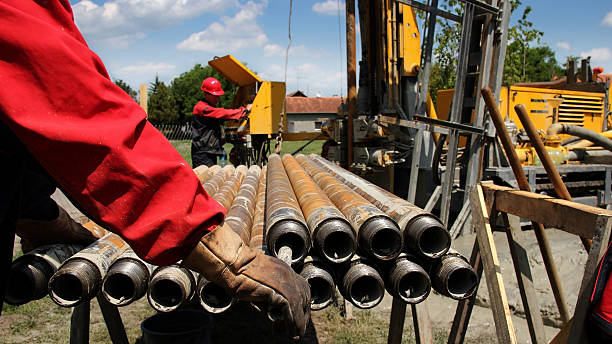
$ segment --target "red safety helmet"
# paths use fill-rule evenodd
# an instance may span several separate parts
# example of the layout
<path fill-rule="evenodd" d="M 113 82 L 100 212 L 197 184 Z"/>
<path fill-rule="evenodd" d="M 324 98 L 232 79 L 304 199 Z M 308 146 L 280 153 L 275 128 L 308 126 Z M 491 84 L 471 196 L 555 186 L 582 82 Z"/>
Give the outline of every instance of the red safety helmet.
<path fill-rule="evenodd" d="M 201 89 L 202 90 L 215 96 L 220 96 L 224 94 L 224 92 L 219 81 L 215 78 L 211 77 L 205 78 L 202 84 Z"/>

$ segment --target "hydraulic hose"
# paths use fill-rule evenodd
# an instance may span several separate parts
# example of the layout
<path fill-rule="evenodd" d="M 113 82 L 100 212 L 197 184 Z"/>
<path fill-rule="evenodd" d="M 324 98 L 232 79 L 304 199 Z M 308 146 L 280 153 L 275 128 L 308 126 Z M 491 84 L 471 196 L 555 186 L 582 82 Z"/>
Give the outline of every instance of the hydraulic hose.
<path fill-rule="evenodd" d="M 547 128 L 547 136 L 550 136 L 560 134 L 568 134 L 579 137 L 586 140 L 593 142 L 595 145 L 600 146 L 612 152 L 612 140 L 611 140 L 600 134 L 588 129 L 574 125 L 556 123 Z"/>

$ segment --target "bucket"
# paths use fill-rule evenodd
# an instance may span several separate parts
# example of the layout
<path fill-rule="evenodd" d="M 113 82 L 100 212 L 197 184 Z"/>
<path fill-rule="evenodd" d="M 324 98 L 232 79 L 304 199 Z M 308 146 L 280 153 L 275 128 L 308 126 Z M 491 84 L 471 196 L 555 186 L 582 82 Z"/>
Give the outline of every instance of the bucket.
<path fill-rule="evenodd" d="M 141 323 L 141 327 L 143 334 L 143 339 L 145 344 L 160 344 L 164 343 L 179 344 L 210 344 L 209 331 L 211 327 L 212 320 L 209 314 L 200 310 L 185 309 L 167 313 L 158 313 L 146 319 Z"/>

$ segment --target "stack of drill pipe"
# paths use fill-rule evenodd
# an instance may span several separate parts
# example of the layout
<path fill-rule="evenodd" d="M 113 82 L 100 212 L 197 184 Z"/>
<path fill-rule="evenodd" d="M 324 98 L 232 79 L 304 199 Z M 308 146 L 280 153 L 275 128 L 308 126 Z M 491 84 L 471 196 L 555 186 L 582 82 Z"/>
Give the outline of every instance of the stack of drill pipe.
<path fill-rule="evenodd" d="M 211 193 L 209 194 L 227 210 L 229 210 L 232 205 L 233 200 L 236 194 L 242 183 L 247 172 L 247 167 L 243 165 L 239 165 L 234 171 L 218 189 L 215 193 Z"/>
<path fill-rule="evenodd" d="M 213 174 L 203 185 L 204 188 L 208 195 L 214 195 L 229 177 L 234 174 L 235 169 L 232 165 L 227 165 Z"/>
<path fill-rule="evenodd" d="M 413 253 L 428 258 L 438 258 L 444 255 L 449 250 L 451 243 L 449 232 L 436 216 L 387 191 L 349 172 L 319 156 L 311 154 L 308 159 L 313 162 L 344 182 L 356 192 L 375 205 L 396 221 L 402 230 L 404 242 L 408 250 Z"/>
<path fill-rule="evenodd" d="M 206 171 L 200 174 L 197 174 L 198 178 L 203 185 L 206 181 L 207 181 L 215 174 L 220 170 L 221 170 L 221 166 L 217 165 L 212 165 L 214 166 L 208 167 Z"/>
<path fill-rule="evenodd" d="M 357 231 L 359 249 L 378 260 L 383 261 L 390 261 L 394 259 L 400 254 L 402 247 L 402 237 L 399 229 L 395 222 L 383 212 L 321 167 L 315 164 L 302 155 L 297 155 L 296 159 L 348 220 Z"/>
<path fill-rule="evenodd" d="M 262 168 L 257 194 L 257 198 L 254 215 L 249 237 L 249 248 L 258 249 L 265 251 L 264 231 L 265 221 L 266 194 L 267 176 L 267 165 Z"/>
<path fill-rule="evenodd" d="M 405 253 L 402 253 L 388 268 L 385 275 L 386 277 L 385 287 L 390 294 L 400 299 L 406 303 L 415 304 L 422 302 L 427 298 L 431 290 L 431 280 L 418 258 Z"/>
<path fill-rule="evenodd" d="M 314 248 L 320 256 L 332 263 L 342 263 L 348 261 L 356 251 L 357 245 L 355 232 L 346 218 L 334 205 L 325 194 L 302 168 L 298 162 L 289 154 L 285 154 L 282 159 L 284 166 L 309 227 Z"/>
<path fill-rule="evenodd" d="M 171 265 L 169 266 L 160 266 L 154 270 L 151 276 L 147 292 L 147 299 L 152 308 L 160 312 L 170 312 L 190 303 L 195 293 L 196 287 L 196 278 L 195 273 L 188 269 L 180 267 L 177 265 Z"/>
<path fill-rule="evenodd" d="M 200 181 L 201 183 L 203 177 L 206 173 L 209 168 L 209 167 L 205 165 L 201 165 L 194 168 L 193 169 L 194 172 Z"/>
<path fill-rule="evenodd" d="M 369 309 L 374 307 L 382 301 L 385 293 L 385 287 L 381 272 L 375 262 L 369 258 L 360 256 L 356 254 L 352 258 L 350 262 L 339 268 L 337 273 L 339 290 L 343 297 L 355 306 L 361 309 Z"/>
<path fill-rule="evenodd" d="M 476 291 L 478 284 L 478 278 L 475 271 L 466 258 L 451 248 L 447 254 L 437 260 L 431 265 L 430 276 L 432 283 L 434 289 L 439 293 L 457 300 L 462 300 L 471 297 Z"/>
<path fill-rule="evenodd" d="M 272 255 L 277 256 L 281 248 L 285 246 L 289 247 L 292 252 L 292 264 L 300 264 L 306 256 L 311 246 L 310 232 L 307 225 L 292 187 L 280 157 L 278 154 L 271 154 L 268 160 L 267 180 L 266 207 L 265 213 L 266 247 Z"/>
<path fill-rule="evenodd" d="M 50 296 L 55 303 L 63 307 L 73 307 L 83 302 L 89 301 L 96 296 L 102 285 L 102 280 L 105 276 L 110 266 L 122 253 L 126 251 L 129 247 L 125 241 L 115 234 L 110 232 L 84 249 L 75 254 L 65 261 L 49 281 L 49 286 Z"/>
<path fill-rule="evenodd" d="M 10 272 L 9 284 L 5 296 L 5 300 L 8 304 L 15 305 L 21 305 L 42 298 L 48 294 L 48 284 L 49 280 L 58 269 L 62 263 L 73 255 L 82 250 L 86 246 L 75 244 L 53 244 L 39 247 L 16 259 L 12 264 Z"/>
<path fill-rule="evenodd" d="M 228 210 L 223 226 L 229 226 L 233 231 L 237 233 L 245 244 L 248 244 L 250 231 L 252 225 L 258 188 L 261 174 L 261 168 L 255 165 L 250 167 L 235 197 L 232 196 L 233 184 L 231 178 L 213 197 L 223 203 L 220 198 L 233 199 L 232 205 Z M 220 313 L 230 308 L 233 302 L 232 297 L 222 288 L 200 275 L 197 285 L 196 294 L 200 303 L 204 309 L 211 313 Z M 223 194 L 225 185 L 227 190 L 222 197 L 218 198 L 219 194 Z M 238 172 L 242 166 L 236 169 Z"/>
<path fill-rule="evenodd" d="M 110 303 L 116 306 L 126 306 L 143 297 L 147 293 L 149 279 L 154 266 L 144 261 L 138 257 L 134 251 L 130 248 L 119 257 L 115 261 L 110 267 L 102 282 L 102 294 Z"/>

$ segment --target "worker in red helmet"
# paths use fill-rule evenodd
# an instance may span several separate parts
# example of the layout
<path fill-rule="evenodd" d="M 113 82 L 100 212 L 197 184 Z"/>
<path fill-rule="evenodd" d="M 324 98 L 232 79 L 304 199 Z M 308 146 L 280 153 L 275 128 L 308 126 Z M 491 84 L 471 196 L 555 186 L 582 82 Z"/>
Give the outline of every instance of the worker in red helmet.
<path fill-rule="evenodd" d="M 222 225 L 226 210 L 206 193 L 194 172 L 171 144 L 147 119 L 144 110 L 125 92 L 112 82 L 101 60 L 89 47 L 75 24 L 69 0 L 34 1 L 30 0 L 2 0 L 0 4 L 0 27 L 9 29 L 0 30 L 0 185 L 0 313 L 13 254 L 14 232 L 29 241 L 31 247 L 53 242 L 72 243 L 65 235 L 72 231 L 78 242 L 88 243 L 95 239 L 62 213 L 48 196 L 58 187 L 91 219 L 101 226 L 121 236 L 140 257 L 155 265 L 181 264 L 220 286 L 238 299 L 256 304 L 264 311 L 274 311 L 273 327 L 287 329 L 291 335 L 303 335 L 309 319 L 310 294 L 307 282 L 280 260 L 248 247 L 230 227 Z M 212 109 L 201 109 L 208 116 L 221 119 L 225 116 Z"/>
<path fill-rule="evenodd" d="M 202 165 L 211 166 L 217 163 L 217 158 L 223 154 L 224 134 L 221 125 L 224 120 L 240 119 L 249 115 L 251 107 L 250 104 L 245 107 L 241 107 L 237 109 L 227 109 L 215 107 L 224 92 L 219 81 L 215 78 L 211 77 L 207 77 L 203 82 L 201 88 L 203 92 L 203 100 L 199 101 L 193 109 L 192 126 L 192 145 L 191 150 L 192 162 L 192 166 L 195 167 Z"/>

